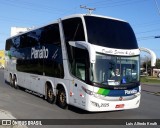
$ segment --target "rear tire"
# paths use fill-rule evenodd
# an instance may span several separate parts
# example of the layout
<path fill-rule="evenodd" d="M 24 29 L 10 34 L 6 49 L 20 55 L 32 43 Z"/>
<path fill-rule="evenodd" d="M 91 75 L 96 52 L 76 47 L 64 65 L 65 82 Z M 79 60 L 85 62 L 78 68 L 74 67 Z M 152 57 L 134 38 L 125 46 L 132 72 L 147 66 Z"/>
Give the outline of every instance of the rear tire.
<path fill-rule="evenodd" d="M 48 86 L 47 89 L 47 101 L 52 104 L 55 103 L 55 95 L 53 94 L 53 90 L 51 86 Z"/>
<path fill-rule="evenodd" d="M 17 80 L 16 76 L 14 76 L 13 79 L 13 87 L 16 89 L 18 89 Z"/>
<path fill-rule="evenodd" d="M 66 97 L 66 93 L 64 89 L 65 88 L 62 88 L 58 90 L 57 101 L 57 105 L 63 109 L 67 109 L 68 105 L 67 104 Z"/>
<path fill-rule="evenodd" d="M 12 75 L 11 74 L 9 80 L 9 84 L 12 88 L 13 86 L 13 82 Z"/>

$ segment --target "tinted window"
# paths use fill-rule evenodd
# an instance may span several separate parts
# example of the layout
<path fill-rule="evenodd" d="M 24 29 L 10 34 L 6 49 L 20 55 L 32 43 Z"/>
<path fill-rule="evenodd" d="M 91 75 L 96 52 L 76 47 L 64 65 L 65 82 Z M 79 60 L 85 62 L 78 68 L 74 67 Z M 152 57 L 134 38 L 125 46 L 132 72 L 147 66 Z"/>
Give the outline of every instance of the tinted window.
<path fill-rule="evenodd" d="M 58 24 L 53 24 L 45 27 L 41 28 L 38 29 L 22 35 L 20 37 L 20 42 L 19 44 L 14 41 L 13 45 L 17 44 L 17 47 L 14 48 L 14 53 L 12 47 L 11 52 L 12 50 L 11 54 L 17 58 L 17 70 L 23 72 L 31 73 L 36 74 L 50 76 L 54 77 L 63 78 L 64 76 L 63 62 L 61 45 L 60 44 L 60 37 L 59 28 Z"/>
<path fill-rule="evenodd" d="M 12 47 L 16 49 L 17 48 L 19 48 L 20 44 L 20 36 L 16 36 L 18 37 L 14 37 L 12 40 Z"/>
<path fill-rule="evenodd" d="M 72 47 L 72 58 L 69 58 L 70 70 L 73 75 L 78 78 L 84 81 L 88 82 L 89 80 L 88 76 L 89 78 L 89 54 L 87 50 L 76 48 L 77 47 Z"/>
<path fill-rule="evenodd" d="M 41 44 L 56 44 L 60 45 L 60 35 L 59 28 L 58 24 L 52 24 L 54 25 L 50 25 L 43 28 L 42 31 L 40 39 Z"/>
<path fill-rule="evenodd" d="M 61 78 L 65 77 L 64 76 L 63 61 L 62 55 L 62 51 L 61 46 L 60 46 L 57 44 L 48 44 L 46 45 L 45 45 L 49 52 L 48 58 L 44 59 L 43 62 L 44 66 L 43 68 L 45 75 L 50 76 Z"/>
<path fill-rule="evenodd" d="M 69 60 L 73 60 L 73 56 L 72 53 L 73 55 L 73 50 L 72 46 L 70 46 L 68 42 L 71 41 L 85 41 L 84 31 L 82 22 L 81 18 L 72 18 L 70 19 L 69 19 L 62 21 L 63 25 L 63 28 L 65 37 L 65 41 L 67 49 L 68 56 Z"/>
<path fill-rule="evenodd" d="M 6 44 L 5 48 L 6 52 L 8 49 L 9 51 L 12 45 L 12 41 L 13 40 L 9 39 L 7 41 L 6 39 Z"/>
<path fill-rule="evenodd" d="M 54 25 L 50 25 L 43 28 L 42 31 L 40 39 L 41 45 L 43 45 L 47 47 L 49 52 L 48 58 L 43 60 L 45 61 L 43 62 L 44 66 L 43 68 L 45 75 L 50 76 L 61 78 L 65 77 L 64 76 L 63 62 L 62 53 L 60 37 L 59 26 L 58 24 L 52 24 Z"/>
<path fill-rule="evenodd" d="M 85 50 L 70 46 L 68 42 L 69 41 L 85 41 L 84 31 L 82 22 L 81 18 L 71 18 L 73 19 L 69 19 L 62 21 L 63 25 L 64 33 L 65 37 L 65 41 L 67 48 L 68 57 L 70 69 L 71 74 L 80 79 L 87 82 L 88 80 L 89 61 L 89 54 L 87 50 Z"/>
<path fill-rule="evenodd" d="M 85 39 L 83 26 L 81 18 L 73 18 L 69 19 L 62 21 L 63 25 L 64 32 L 65 38 L 67 42 L 70 41 L 84 41 Z"/>
<path fill-rule="evenodd" d="M 20 46 L 19 47 L 21 48 L 32 47 L 40 45 L 39 39 L 41 35 L 41 33 L 40 29 L 38 29 L 27 33 L 20 36 Z"/>
<path fill-rule="evenodd" d="M 114 20 L 110 19 L 95 17 L 89 16 L 85 16 L 86 27 L 88 36 L 88 41 L 93 44 L 102 46 L 111 48 L 126 49 L 137 49 L 138 47 L 136 39 L 132 29 L 128 23 L 121 21 Z"/>

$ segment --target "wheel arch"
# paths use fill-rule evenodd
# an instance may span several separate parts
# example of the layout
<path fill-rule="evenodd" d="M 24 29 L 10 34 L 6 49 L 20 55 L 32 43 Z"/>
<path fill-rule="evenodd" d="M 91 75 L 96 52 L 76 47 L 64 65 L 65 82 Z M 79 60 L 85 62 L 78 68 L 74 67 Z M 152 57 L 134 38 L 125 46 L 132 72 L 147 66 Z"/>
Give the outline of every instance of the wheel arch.
<path fill-rule="evenodd" d="M 13 73 L 11 71 L 9 74 L 9 79 L 10 77 L 13 78 Z"/>
<path fill-rule="evenodd" d="M 45 84 L 44 92 L 45 90 L 44 95 L 45 93 L 45 99 L 47 99 L 47 91 L 48 87 L 52 87 L 54 95 L 56 95 L 56 92 L 54 84 L 52 81 L 46 81 Z"/>

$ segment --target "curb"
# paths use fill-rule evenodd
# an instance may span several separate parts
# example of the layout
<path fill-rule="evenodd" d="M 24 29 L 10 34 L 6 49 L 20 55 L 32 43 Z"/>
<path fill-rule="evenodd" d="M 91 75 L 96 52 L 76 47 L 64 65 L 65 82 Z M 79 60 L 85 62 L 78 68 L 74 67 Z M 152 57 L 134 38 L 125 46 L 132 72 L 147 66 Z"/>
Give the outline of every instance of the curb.
<path fill-rule="evenodd" d="M 0 118 L 0 122 L 3 122 L 1 120 L 5 119 L 9 119 L 7 120 L 12 119 L 17 119 L 13 116 L 12 115 L 10 112 L 0 109 Z M 7 125 L 3 126 L 5 125 L 0 125 L 0 128 L 28 128 L 27 126 L 17 125 L 13 125 L 15 126 L 11 125 Z"/>
<path fill-rule="evenodd" d="M 0 119 L 15 119 L 17 118 L 13 117 L 11 113 L 7 111 L 3 110 L 0 109 Z"/>

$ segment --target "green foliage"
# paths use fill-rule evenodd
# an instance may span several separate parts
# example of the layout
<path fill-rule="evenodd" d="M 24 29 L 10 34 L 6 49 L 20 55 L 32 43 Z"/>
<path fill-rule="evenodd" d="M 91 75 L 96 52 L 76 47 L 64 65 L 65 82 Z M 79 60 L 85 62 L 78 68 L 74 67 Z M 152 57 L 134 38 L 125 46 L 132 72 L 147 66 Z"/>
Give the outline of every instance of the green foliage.
<path fill-rule="evenodd" d="M 151 61 L 148 61 L 147 64 L 147 68 L 151 68 Z M 143 68 L 147 69 L 146 68 L 146 62 L 143 62 Z"/>
<path fill-rule="evenodd" d="M 160 85 L 160 79 L 155 77 L 143 76 L 140 77 L 140 82 L 146 84 L 144 83 L 148 84 L 146 83 L 151 84 L 156 84 Z"/>
<path fill-rule="evenodd" d="M 155 68 L 160 69 L 160 59 L 158 59 L 156 60 L 156 64 Z M 151 61 L 148 61 L 147 64 L 147 68 L 150 69 L 151 67 Z M 143 68 L 147 69 L 146 68 L 146 62 L 143 62 Z"/>
<path fill-rule="evenodd" d="M 160 59 L 157 59 L 156 64 L 156 68 L 159 69 L 160 69 Z"/>

